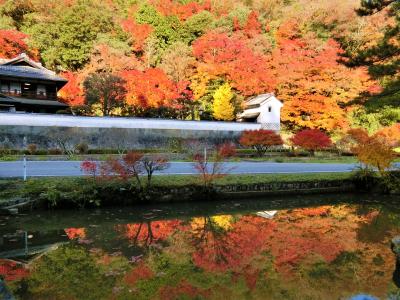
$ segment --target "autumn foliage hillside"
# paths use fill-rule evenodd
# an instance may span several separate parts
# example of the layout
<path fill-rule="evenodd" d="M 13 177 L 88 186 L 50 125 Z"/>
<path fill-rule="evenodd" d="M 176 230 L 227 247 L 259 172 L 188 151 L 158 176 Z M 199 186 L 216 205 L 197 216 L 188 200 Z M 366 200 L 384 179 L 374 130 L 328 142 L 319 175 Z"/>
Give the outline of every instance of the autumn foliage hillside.
<path fill-rule="evenodd" d="M 342 132 L 374 118 L 373 130 L 400 122 L 400 112 L 389 105 L 382 109 L 395 111 L 390 117 L 380 112 L 381 107 L 372 112 L 364 107 L 370 97 L 374 97 L 382 91 L 387 81 L 374 75 L 361 63 L 352 63 L 359 52 L 376 46 L 383 37 L 385 28 L 396 23 L 394 16 L 385 9 L 369 15 L 357 13 L 361 3 L 357 0 L 298 0 L 292 1 L 274 0 L 270 1 L 198 0 L 188 1 L 166 0 L 128 1 L 68 0 L 56 1 L 34 0 L 8 0 L 0 2 L 0 58 L 10 58 L 24 51 L 70 81 L 59 93 L 63 100 L 72 106 L 76 113 L 91 115 L 103 115 L 102 103 L 86 99 L 88 85 L 83 84 L 89 75 L 110 73 L 121 78 L 126 90 L 121 101 L 112 104 L 107 112 L 112 115 L 141 116 L 187 119 L 221 119 L 214 103 L 216 98 L 232 111 L 226 121 L 241 111 L 245 98 L 272 91 L 285 103 L 282 113 L 282 122 L 288 130 L 319 129 L 329 132 Z M 228 86 L 232 89 L 227 99 L 213 96 L 220 88 Z"/>

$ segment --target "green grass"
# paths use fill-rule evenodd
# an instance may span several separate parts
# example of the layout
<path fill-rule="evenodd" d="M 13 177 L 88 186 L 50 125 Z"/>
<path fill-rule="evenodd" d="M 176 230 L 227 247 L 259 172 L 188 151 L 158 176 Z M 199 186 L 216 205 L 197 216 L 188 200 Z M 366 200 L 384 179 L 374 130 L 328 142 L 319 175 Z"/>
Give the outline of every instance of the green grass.
<path fill-rule="evenodd" d="M 267 183 L 274 182 L 290 182 L 307 181 L 305 182 L 324 180 L 336 180 L 349 179 L 352 174 L 350 173 L 306 173 L 302 174 L 260 174 L 238 175 L 229 175 L 220 179 L 215 182 L 216 185 L 247 184 Z M 169 175 L 167 176 L 155 176 L 153 180 L 153 186 L 182 186 L 199 182 L 199 177 L 192 175 Z"/>

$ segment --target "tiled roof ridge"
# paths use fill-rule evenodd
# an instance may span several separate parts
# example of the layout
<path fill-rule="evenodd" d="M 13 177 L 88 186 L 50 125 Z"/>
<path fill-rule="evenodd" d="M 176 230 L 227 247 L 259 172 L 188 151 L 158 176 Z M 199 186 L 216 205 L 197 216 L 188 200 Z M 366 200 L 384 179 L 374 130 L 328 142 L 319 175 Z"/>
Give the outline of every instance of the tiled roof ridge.
<path fill-rule="evenodd" d="M 0 66 L 12 66 L 12 63 L 21 61 L 25 61 L 27 63 L 33 67 L 31 68 L 36 68 L 41 70 L 52 75 L 56 75 L 56 73 L 44 67 L 43 66 L 40 62 L 36 62 L 29 58 L 29 57 L 26 53 L 22 53 L 20 54 L 14 58 L 10 59 L 4 59 L 0 60 Z"/>

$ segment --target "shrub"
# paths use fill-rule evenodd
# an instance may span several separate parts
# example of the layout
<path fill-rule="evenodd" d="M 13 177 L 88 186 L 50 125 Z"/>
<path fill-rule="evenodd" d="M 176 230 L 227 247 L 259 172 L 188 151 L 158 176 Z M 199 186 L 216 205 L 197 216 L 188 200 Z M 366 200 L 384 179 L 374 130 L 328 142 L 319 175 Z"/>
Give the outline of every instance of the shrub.
<path fill-rule="evenodd" d="M 179 138 L 171 138 L 168 143 L 168 149 L 173 153 L 179 153 L 183 152 L 184 145 L 183 144 L 183 140 Z"/>
<path fill-rule="evenodd" d="M 283 141 L 280 135 L 273 131 L 269 130 L 259 129 L 261 130 L 247 130 L 243 132 L 241 136 L 239 141 L 241 145 L 254 148 L 257 152 L 260 157 L 264 155 L 268 149 L 274 146 L 278 146 L 283 145 Z"/>
<path fill-rule="evenodd" d="M 61 150 L 57 148 L 52 148 L 48 150 L 48 154 L 51 155 L 60 155 L 62 154 L 62 150 Z"/>
<path fill-rule="evenodd" d="M 147 174 L 147 188 L 151 188 L 151 182 L 152 176 L 155 171 L 160 171 L 165 169 L 168 168 L 169 164 L 167 158 L 159 156 L 160 157 L 154 157 L 154 158 L 147 156 L 146 156 L 142 158 L 141 163 L 143 166 L 143 168 Z"/>
<path fill-rule="evenodd" d="M 143 158 L 143 154 L 139 152 L 129 152 L 123 156 L 122 159 L 118 159 L 110 158 L 101 164 L 100 169 L 101 174 L 105 177 L 108 177 L 116 175 L 123 180 L 127 180 L 132 177 L 135 178 L 138 187 L 142 190 L 142 183 L 140 177 L 144 170 L 141 160 Z"/>
<path fill-rule="evenodd" d="M 82 162 L 80 168 L 81 166 L 81 170 L 87 175 L 90 175 L 95 179 L 98 173 L 98 166 L 96 162 L 88 160 L 86 160 Z"/>
<path fill-rule="evenodd" d="M 28 144 L 27 146 L 27 150 L 30 155 L 32 155 L 36 154 L 37 150 L 37 145 L 35 144 Z"/>
<path fill-rule="evenodd" d="M 354 129 L 349 131 L 349 136 L 354 140 L 354 145 L 352 148 L 352 152 L 357 156 L 358 160 L 362 163 L 368 168 L 377 168 L 380 173 L 383 174 L 389 168 L 396 157 L 396 153 L 393 151 L 392 146 L 388 144 L 386 138 L 378 134 L 371 136 L 363 129 Z"/>
<path fill-rule="evenodd" d="M 234 143 L 230 142 L 227 142 L 223 144 L 218 146 L 217 150 L 222 157 L 228 158 L 236 156 L 236 148 Z"/>
<path fill-rule="evenodd" d="M 316 150 L 320 150 L 329 148 L 333 144 L 329 136 L 323 132 L 317 129 L 307 129 L 298 132 L 291 138 L 291 142 L 292 142 L 294 146 L 297 146 L 309 151 L 314 155 Z"/>
<path fill-rule="evenodd" d="M 194 167 L 200 175 L 201 180 L 205 191 L 211 191 L 215 180 L 225 177 L 229 171 L 225 169 L 224 162 L 225 157 L 223 151 L 218 151 L 218 150 L 211 152 L 214 154 L 207 161 L 201 153 L 194 155 L 194 159 L 195 163 Z"/>
<path fill-rule="evenodd" d="M 75 146 L 75 152 L 79 154 L 87 154 L 89 149 L 88 144 L 83 142 L 84 143 L 80 143 L 76 145 Z"/>

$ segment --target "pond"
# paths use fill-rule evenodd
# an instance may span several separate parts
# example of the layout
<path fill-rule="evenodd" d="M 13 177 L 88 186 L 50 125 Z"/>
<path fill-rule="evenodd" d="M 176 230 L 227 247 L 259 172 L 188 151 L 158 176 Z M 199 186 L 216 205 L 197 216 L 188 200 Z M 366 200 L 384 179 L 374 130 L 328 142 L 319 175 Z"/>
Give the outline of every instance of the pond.
<path fill-rule="evenodd" d="M 397 198 L 359 195 L 325 195 L 321 196 L 297 196 L 252 200 L 160 205 L 98 210 L 39 212 L 13 217 L 0 217 L 0 275 L 4 280 L 7 292 L 0 285 L 0 297 L 6 298 L 8 293 L 17 299 L 257 299 L 349 299 L 357 294 L 370 295 L 378 299 L 400 299 L 399 281 L 395 255 L 391 251 L 390 242 L 393 237 L 400 234 L 400 209 Z"/>

